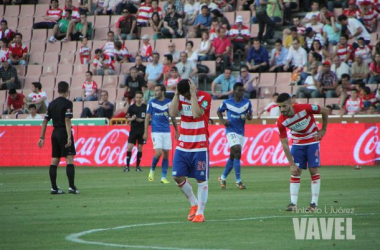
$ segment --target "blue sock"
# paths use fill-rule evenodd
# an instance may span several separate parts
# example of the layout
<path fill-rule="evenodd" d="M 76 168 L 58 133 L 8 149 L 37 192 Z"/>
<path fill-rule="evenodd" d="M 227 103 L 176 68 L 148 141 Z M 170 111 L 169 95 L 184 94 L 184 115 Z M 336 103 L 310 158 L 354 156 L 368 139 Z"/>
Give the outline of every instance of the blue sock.
<path fill-rule="evenodd" d="M 233 166 L 235 170 L 236 182 L 240 182 L 241 180 L 241 176 L 240 178 L 241 172 L 241 170 L 240 159 L 234 159 L 233 164 Z"/>
<path fill-rule="evenodd" d="M 168 159 L 162 159 L 162 178 L 166 178 L 167 175 L 169 162 Z"/>
<path fill-rule="evenodd" d="M 152 160 L 152 164 L 151 169 L 153 171 L 155 171 L 156 166 L 159 160 L 160 159 L 158 159 L 154 156 Z"/>
<path fill-rule="evenodd" d="M 226 179 L 228 175 L 231 171 L 233 167 L 233 161 L 229 158 L 227 161 L 224 171 L 222 175 L 222 179 Z"/>

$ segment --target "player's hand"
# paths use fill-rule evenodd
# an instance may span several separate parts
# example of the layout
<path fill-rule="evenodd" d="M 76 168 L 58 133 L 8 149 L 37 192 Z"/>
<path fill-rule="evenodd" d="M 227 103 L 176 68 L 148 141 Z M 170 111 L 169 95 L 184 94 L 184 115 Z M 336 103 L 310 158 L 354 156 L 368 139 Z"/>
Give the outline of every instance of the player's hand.
<path fill-rule="evenodd" d="M 227 120 L 225 120 L 223 124 L 226 128 L 227 127 L 229 126 L 229 121 Z"/>
<path fill-rule="evenodd" d="M 301 174 L 301 170 L 299 169 L 297 165 L 293 164 L 291 164 L 290 167 L 291 174 L 295 176 L 299 176 Z"/>
<path fill-rule="evenodd" d="M 179 131 L 175 131 L 175 139 L 178 140 L 179 138 Z"/>
<path fill-rule="evenodd" d="M 192 79 L 189 79 L 190 92 L 191 96 L 196 96 L 196 90 L 197 92 L 196 86 Z"/>
<path fill-rule="evenodd" d="M 318 131 L 316 136 L 315 137 L 316 140 L 321 140 L 326 133 L 326 130 L 324 129 L 322 129 Z"/>
<path fill-rule="evenodd" d="M 72 142 L 70 137 L 69 139 L 68 137 L 67 141 L 67 145 L 66 143 L 65 148 L 67 148 L 71 147 Z"/>
<path fill-rule="evenodd" d="M 252 120 L 252 114 L 249 112 L 247 112 L 246 120 L 247 119 L 248 120 Z"/>
<path fill-rule="evenodd" d="M 44 139 L 40 139 L 38 142 L 39 149 L 40 147 L 41 149 L 44 145 Z"/>
<path fill-rule="evenodd" d="M 144 133 L 143 138 L 143 140 L 147 141 L 148 137 L 148 134 L 146 133 Z"/>

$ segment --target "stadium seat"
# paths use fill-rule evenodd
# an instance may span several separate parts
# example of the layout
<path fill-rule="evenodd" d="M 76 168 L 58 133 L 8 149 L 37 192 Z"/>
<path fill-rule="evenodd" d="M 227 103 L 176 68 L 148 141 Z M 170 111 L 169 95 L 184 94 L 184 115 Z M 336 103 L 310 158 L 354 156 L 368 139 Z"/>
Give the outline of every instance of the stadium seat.
<path fill-rule="evenodd" d="M 292 92 L 293 94 L 297 94 L 298 89 L 305 86 L 300 85 L 295 85 L 293 86 L 292 87 Z M 283 85 L 281 86 L 285 86 L 287 85 Z"/>
<path fill-rule="evenodd" d="M 93 41 L 92 46 L 92 50 L 94 56 L 94 54 L 96 49 L 101 49 L 105 43 L 105 41 Z"/>
<path fill-rule="evenodd" d="M 201 38 L 190 38 L 192 39 L 188 39 L 188 41 L 192 41 L 194 45 L 193 48 L 194 51 L 199 50 L 201 42 Z"/>
<path fill-rule="evenodd" d="M 88 65 L 76 64 L 78 65 L 74 65 L 74 67 L 73 76 L 82 75 L 84 75 L 89 69 Z"/>
<path fill-rule="evenodd" d="M 120 63 L 116 63 L 115 61 L 114 66 L 115 75 L 119 75 L 121 70 L 121 67 Z"/>
<path fill-rule="evenodd" d="M 371 33 L 370 36 L 371 36 L 371 40 L 370 44 L 372 45 L 376 45 L 376 43 L 378 38 L 378 34 L 376 31 L 375 33 Z"/>
<path fill-rule="evenodd" d="M 17 16 L 13 16 L 11 17 L 7 17 L 6 19 L 8 23 L 8 27 L 12 29 L 12 30 L 16 30 L 18 29 L 18 25 L 19 21 Z"/>
<path fill-rule="evenodd" d="M 28 64 L 31 65 L 41 65 L 43 64 L 44 54 L 40 52 L 41 53 L 37 52 L 34 52 L 36 53 L 32 53 L 29 55 Z"/>
<path fill-rule="evenodd" d="M 58 76 L 62 76 L 66 75 L 71 76 L 73 71 L 73 67 L 72 64 L 59 64 L 58 69 L 57 77 Z"/>
<path fill-rule="evenodd" d="M 274 86 L 276 82 L 276 74 L 274 73 L 261 73 L 260 76 L 259 86 L 261 87 L 266 86 Z"/>
<path fill-rule="evenodd" d="M 235 12 L 224 12 L 223 14 L 226 19 L 228 20 L 230 25 L 232 26 L 235 22 Z"/>
<path fill-rule="evenodd" d="M 117 22 L 119 19 L 120 17 L 121 19 L 122 15 L 112 15 L 111 17 L 111 21 L 109 27 L 112 29 L 110 30 L 116 31 L 115 27 Z"/>
<path fill-rule="evenodd" d="M 71 42 L 66 42 L 62 43 L 62 46 L 61 53 L 76 53 L 77 51 L 77 46 L 78 46 L 76 41 L 69 41 Z"/>
<path fill-rule="evenodd" d="M 141 36 L 146 34 L 150 36 L 150 38 L 152 38 L 154 33 L 155 33 L 152 27 L 141 27 Z M 155 48 L 155 45 L 152 44 L 153 48 Z"/>
<path fill-rule="evenodd" d="M 40 77 L 41 75 L 42 70 L 42 66 L 40 65 L 28 65 L 27 72 L 26 76 L 29 77 Z"/>
<path fill-rule="evenodd" d="M 110 16 L 106 15 L 97 15 L 99 16 L 95 16 L 95 20 L 94 27 L 97 28 L 101 27 L 105 27 L 109 28 L 110 24 Z"/>
<path fill-rule="evenodd" d="M 5 5 L 0 5 L 0 16 L 3 16 L 4 12 L 4 9 Z"/>
<path fill-rule="evenodd" d="M 5 90 L 0 90 L 0 106 L 2 106 L 2 104 L 6 102 L 7 91 Z"/>
<path fill-rule="evenodd" d="M 115 88 L 102 88 L 102 90 L 106 90 L 108 93 L 109 98 L 108 96 L 108 98 L 110 102 L 114 102 L 116 100 L 117 94 L 117 89 Z"/>
<path fill-rule="evenodd" d="M 123 63 L 121 67 L 121 74 L 129 74 L 130 70 L 130 68 L 135 66 L 135 63 Z"/>
<path fill-rule="evenodd" d="M 334 15 L 335 17 L 339 17 L 343 12 L 343 9 L 341 8 L 334 8 Z"/>
<path fill-rule="evenodd" d="M 51 52 L 53 53 L 47 53 L 47 51 L 44 55 L 44 59 L 43 64 L 44 66 L 53 65 L 57 65 L 59 61 L 59 55 L 57 53 Z"/>
<path fill-rule="evenodd" d="M 48 42 L 46 46 L 46 51 L 44 52 L 48 53 L 52 53 L 59 54 L 61 51 L 61 42 L 57 42 L 53 43 Z"/>
<path fill-rule="evenodd" d="M 40 17 L 44 16 L 49 8 L 49 4 L 40 4 L 40 3 L 36 5 L 35 13 L 34 16 L 36 17 Z"/>
<path fill-rule="evenodd" d="M 163 55 L 169 51 L 168 47 L 170 40 L 168 39 L 157 39 L 155 43 L 155 48 L 154 50 L 159 53 L 160 53 L 160 58 L 164 56 Z M 177 47 L 179 46 L 176 42 L 176 50 L 178 50 L 179 51 Z M 153 45 L 152 42 L 151 44 Z"/>
<path fill-rule="evenodd" d="M 378 89 L 378 84 L 366 84 L 366 87 L 369 87 L 371 91 L 371 93 L 374 93 L 375 90 Z"/>
<path fill-rule="evenodd" d="M 115 103 L 115 114 L 116 114 L 120 113 L 123 109 L 125 104 L 126 104 L 126 101 L 117 100 Z M 121 90 L 117 91 L 120 92 L 120 91 Z"/>
<path fill-rule="evenodd" d="M 81 112 L 82 114 L 83 106 L 83 102 L 73 102 L 73 118 L 80 118 Z M 74 98 L 70 98 L 71 100 Z M 70 95 L 72 94 L 71 92 Z"/>
<path fill-rule="evenodd" d="M 124 97 L 125 88 L 118 88 L 116 99 L 117 102 L 123 101 Z"/>
<path fill-rule="evenodd" d="M 325 98 L 311 98 L 308 100 L 308 104 L 313 104 L 323 106 L 325 105 Z M 297 101 L 298 103 L 298 98 Z"/>
<path fill-rule="evenodd" d="M 40 82 L 42 86 L 43 91 L 44 90 L 53 89 L 55 88 L 55 83 L 56 81 L 55 76 L 43 76 L 45 77 L 40 77 Z"/>
<path fill-rule="evenodd" d="M 44 53 L 45 51 L 45 43 L 43 42 L 32 41 L 30 44 L 29 52 L 32 53 Z"/>
<path fill-rule="evenodd" d="M 33 17 L 31 16 L 23 16 L 19 18 L 18 29 L 18 31 L 23 35 L 23 39 L 24 41 L 26 37 L 24 37 L 25 35 L 22 30 L 27 29 L 28 29 L 28 32 L 31 33 L 31 29 L 33 25 Z"/>
<path fill-rule="evenodd" d="M 43 67 L 43 71 L 41 76 L 55 76 L 57 73 L 57 66 L 56 66 L 57 64 L 53 65 L 44 65 Z"/>
<path fill-rule="evenodd" d="M 101 87 L 102 88 L 116 88 L 118 87 L 119 79 L 118 75 L 112 75 L 108 76 L 104 76 L 103 79 L 103 83 Z"/>
<path fill-rule="evenodd" d="M 253 38 L 258 36 L 259 26 L 258 24 L 252 24 L 251 27 L 250 37 Z"/>
<path fill-rule="evenodd" d="M 92 111 L 97 109 L 99 105 L 99 102 L 97 101 L 87 101 L 83 102 L 83 110 L 84 108 L 88 108 Z"/>
<path fill-rule="evenodd" d="M 287 93 L 291 95 L 292 93 L 292 86 L 280 85 L 276 85 L 276 92 L 280 94 L 283 93 Z"/>
<path fill-rule="evenodd" d="M 186 45 L 187 39 L 185 38 L 179 38 L 175 39 L 171 39 L 174 44 L 175 42 L 176 48 L 176 50 L 179 51 L 184 51 L 186 49 Z M 165 48 L 168 50 L 168 44 L 166 44 Z M 162 57 L 163 55 L 164 54 L 160 55 Z"/>
<path fill-rule="evenodd" d="M 54 101 L 54 89 L 41 89 L 46 92 L 47 98 L 47 99 L 50 103 L 53 99 Z"/>
<path fill-rule="evenodd" d="M 210 117 L 218 117 L 217 112 L 218 109 L 221 104 L 222 104 L 223 100 L 212 100 L 211 104 L 210 113 Z"/>
<path fill-rule="evenodd" d="M 45 42 L 47 39 L 47 30 L 45 29 L 33 29 L 32 34 L 33 32 L 32 38 L 32 42 Z"/>
<path fill-rule="evenodd" d="M 94 30 L 94 40 L 99 41 L 103 40 L 107 40 L 107 33 L 109 32 L 109 28 L 107 27 L 96 27 Z"/>
<path fill-rule="evenodd" d="M 62 64 L 72 64 L 70 65 L 74 64 L 75 58 L 75 53 L 61 53 L 60 58 L 60 59 L 59 63 Z"/>
<path fill-rule="evenodd" d="M 35 13 L 35 5 L 22 4 L 21 6 L 20 15 L 18 16 L 22 17 L 19 19 L 24 19 L 26 17 L 33 17 Z M 31 25 L 33 23 L 32 21 Z"/>
<path fill-rule="evenodd" d="M 14 66 L 17 72 L 18 77 L 24 77 L 26 72 L 26 66 L 22 65 L 16 65 Z"/>
<path fill-rule="evenodd" d="M 277 73 L 276 84 L 277 85 L 289 85 L 290 83 L 291 77 L 291 73 L 285 72 L 281 72 L 283 73 Z"/>
<path fill-rule="evenodd" d="M 258 106 L 257 108 L 258 112 L 259 112 L 265 108 L 271 101 L 272 103 L 272 99 L 268 98 L 264 99 L 258 99 Z"/>
<path fill-rule="evenodd" d="M 261 86 L 259 85 L 257 89 L 258 89 L 258 93 L 257 93 L 260 99 L 261 98 L 271 98 L 273 94 L 274 94 L 276 89 L 275 86 Z"/>
<path fill-rule="evenodd" d="M 40 80 L 40 78 L 38 77 L 25 77 L 24 81 L 23 92 L 25 96 L 29 94 L 30 92 L 31 94 L 32 83 L 35 82 L 39 82 Z"/>
<path fill-rule="evenodd" d="M 134 58 L 136 57 L 137 53 L 139 50 L 140 45 L 140 41 L 138 40 L 128 40 L 127 42 L 126 40 L 125 46 L 129 52 L 132 56 Z M 151 43 L 153 47 L 153 45 L 155 44 Z"/>
<path fill-rule="evenodd" d="M 250 99 L 252 106 L 252 115 L 255 116 L 257 115 L 258 111 L 258 99 Z"/>
<path fill-rule="evenodd" d="M 18 5 L 7 5 L 5 11 L 4 16 L 3 14 L 3 18 L 8 20 L 11 17 L 18 17 L 20 13 L 20 6 Z M 10 25 L 9 27 L 11 27 Z"/>
<path fill-rule="evenodd" d="M 31 28 L 19 28 L 18 31 L 19 32 L 23 35 L 22 42 L 25 43 L 27 42 L 28 43 L 30 42 L 32 37 L 32 33 Z"/>
<path fill-rule="evenodd" d="M 296 101 L 298 104 L 307 104 L 308 103 L 308 99 L 306 98 L 297 98 Z"/>
<path fill-rule="evenodd" d="M 70 75 L 65 75 L 61 76 L 56 76 L 56 80 L 55 81 L 56 83 L 54 88 L 57 89 L 58 85 L 58 83 L 62 81 L 67 82 L 70 86 L 71 84 L 71 80 L 72 82 L 71 78 L 72 79 Z"/>

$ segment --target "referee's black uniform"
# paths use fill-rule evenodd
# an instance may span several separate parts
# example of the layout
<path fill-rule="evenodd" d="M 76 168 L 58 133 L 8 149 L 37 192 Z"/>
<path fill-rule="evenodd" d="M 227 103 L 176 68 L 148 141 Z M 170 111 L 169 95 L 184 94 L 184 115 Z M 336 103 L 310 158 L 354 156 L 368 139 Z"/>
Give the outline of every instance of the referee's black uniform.
<path fill-rule="evenodd" d="M 141 145 L 144 144 L 143 136 L 145 128 L 144 123 L 145 125 L 145 121 L 141 122 L 138 122 L 135 120 L 131 122 L 131 125 L 130 134 L 127 142 L 135 145 L 137 140 L 137 143 Z M 136 114 L 136 118 L 139 118 L 145 120 L 147 105 L 145 104 L 141 104 L 141 106 L 136 106 L 138 105 L 134 104 L 129 107 L 128 112 L 128 116 L 131 117 Z"/>

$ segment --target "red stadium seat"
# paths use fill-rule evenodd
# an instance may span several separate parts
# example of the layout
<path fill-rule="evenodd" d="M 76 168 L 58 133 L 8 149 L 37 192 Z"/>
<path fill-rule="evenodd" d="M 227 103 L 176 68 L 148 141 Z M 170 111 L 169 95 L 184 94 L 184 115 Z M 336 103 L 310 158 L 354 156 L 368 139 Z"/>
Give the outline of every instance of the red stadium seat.
<path fill-rule="evenodd" d="M 53 89 L 55 88 L 55 80 L 56 82 L 55 76 L 46 76 L 44 77 L 40 77 L 40 82 L 42 86 L 43 91 L 44 90 Z"/>
<path fill-rule="evenodd" d="M 260 76 L 259 86 L 261 87 L 264 86 L 274 86 L 276 82 L 276 74 L 274 73 L 261 73 Z"/>
<path fill-rule="evenodd" d="M 108 76 L 104 76 L 103 79 L 103 83 L 101 88 L 116 88 L 118 87 L 119 79 L 118 75 L 110 75 Z"/>
<path fill-rule="evenodd" d="M 62 43 L 62 46 L 61 53 L 76 53 L 77 51 L 78 43 L 75 41 L 69 41 L 71 42 L 66 42 Z"/>
<path fill-rule="evenodd" d="M 43 64 L 44 66 L 53 65 L 57 65 L 59 60 L 59 55 L 57 53 L 51 52 L 53 53 L 47 53 L 47 51 L 44 55 L 44 60 Z"/>
<path fill-rule="evenodd" d="M 25 35 L 22 30 L 27 29 L 28 29 L 28 32 L 31 33 L 31 29 L 33 25 L 33 17 L 31 16 L 24 16 L 19 18 L 18 29 L 18 30 L 22 35 L 23 33 L 23 40 L 25 40 Z"/>
<path fill-rule="evenodd" d="M 94 27 L 97 28 L 101 27 L 105 27 L 109 28 L 110 24 L 110 16 L 106 15 L 99 15 L 101 16 L 97 15 L 99 16 L 95 16 L 95 20 Z"/>
<path fill-rule="evenodd" d="M 73 102 L 73 118 L 80 118 L 81 112 L 82 114 L 83 106 L 83 102 Z M 73 98 L 71 98 L 72 93 L 73 94 L 77 94 L 70 91 L 70 99 L 73 100 Z M 75 96 L 74 98 L 81 96 L 79 95 L 80 96 Z"/>
<path fill-rule="evenodd" d="M 8 27 L 12 29 L 12 30 L 16 30 L 18 29 L 18 25 L 19 21 L 17 16 L 11 16 L 13 17 L 8 17 L 6 18 L 8 25 Z"/>
<path fill-rule="evenodd" d="M 32 42 L 45 42 L 47 39 L 47 30 L 45 29 L 33 29 Z"/>
<path fill-rule="evenodd" d="M 31 5 L 23 4 L 21 6 L 20 15 L 18 16 L 22 17 L 19 19 L 24 19 L 26 17 L 33 17 L 35 13 L 35 5 Z M 33 23 L 32 21 L 31 25 Z"/>
<path fill-rule="evenodd" d="M 73 66 L 70 64 L 60 64 L 59 63 L 57 76 L 62 76 L 66 75 L 71 76 L 73 71 Z"/>
<path fill-rule="evenodd" d="M 29 65 L 41 65 L 43 64 L 44 54 L 42 53 L 35 52 L 37 53 L 31 53 L 29 56 L 29 60 L 28 58 Z"/>
<path fill-rule="evenodd" d="M 310 98 L 308 101 L 309 104 L 313 104 L 323 106 L 325 105 L 325 98 Z M 298 103 L 298 98 L 297 101 Z"/>
<path fill-rule="evenodd" d="M 291 80 L 291 73 L 285 72 L 281 73 L 277 73 L 276 85 L 289 85 Z"/>
<path fill-rule="evenodd" d="M 233 26 L 231 25 L 235 23 L 235 12 L 226 12 L 222 14 L 225 16 L 223 17 L 227 17 L 226 18 L 229 22 L 230 25 Z"/>
<path fill-rule="evenodd" d="M 18 31 L 20 33 L 23 35 L 22 40 L 23 43 L 27 42 L 29 43 L 31 41 L 32 37 L 32 32 L 31 28 L 19 28 Z"/>
<path fill-rule="evenodd" d="M 121 74 L 129 74 L 130 70 L 130 68 L 131 68 L 135 66 L 135 63 L 123 63 L 121 67 Z"/>
<path fill-rule="evenodd" d="M 49 4 L 40 4 L 40 3 L 36 5 L 36 8 L 34 16 L 37 17 L 41 17 L 45 15 L 47 11 L 48 9 L 49 11 Z"/>
<path fill-rule="evenodd" d="M 43 67 L 43 71 L 41 76 L 56 76 L 57 72 L 57 68 L 56 64 L 54 65 L 44 65 Z"/>
<path fill-rule="evenodd" d="M 107 27 L 98 27 L 94 29 L 94 40 L 99 41 L 103 40 L 107 40 L 107 33 L 109 32 L 109 28 Z"/>
<path fill-rule="evenodd" d="M 53 43 L 48 42 L 46 46 L 46 51 L 44 52 L 49 53 L 54 53 L 59 54 L 61 51 L 61 42 L 57 42 Z"/>
<path fill-rule="evenodd" d="M 84 75 L 89 69 L 88 65 L 76 64 L 78 65 L 74 65 L 74 67 L 73 76 L 82 75 Z"/>
<path fill-rule="evenodd" d="M 5 19 L 9 19 L 11 17 L 18 17 L 20 12 L 20 6 L 18 5 L 7 5 L 5 11 L 3 18 Z"/>
<path fill-rule="evenodd" d="M 14 66 L 17 71 L 18 78 L 19 77 L 24 77 L 26 72 L 26 66 L 22 65 L 16 65 Z"/>
<path fill-rule="evenodd" d="M 60 64 L 72 64 L 70 65 L 74 64 L 75 58 L 75 53 L 61 53 L 60 58 Z"/>
<path fill-rule="evenodd" d="M 40 77 L 42 72 L 42 66 L 40 65 L 28 65 L 27 72 L 26 76 L 31 77 Z"/>
<path fill-rule="evenodd" d="M 23 89 L 24 95 L 29 95 L 27 94 L 31 93 L 32 83 L 35 82 L 39 82 L 40 80 L 40 78 L 38 77 L 26 77 L 24 80 L 24 85 Z"/>
<path fill-rule="evenodd" d="M 42 42 L 32 41 L 30 44 L 29 52 L 32 53 L 44 53 L 45 51 L 45 43 Z"/>

